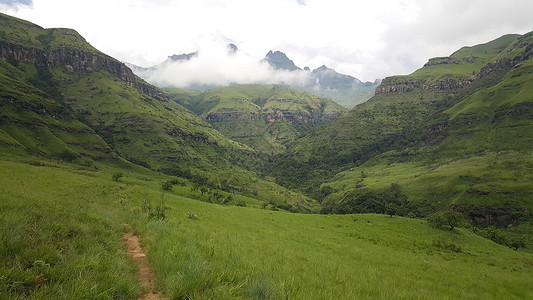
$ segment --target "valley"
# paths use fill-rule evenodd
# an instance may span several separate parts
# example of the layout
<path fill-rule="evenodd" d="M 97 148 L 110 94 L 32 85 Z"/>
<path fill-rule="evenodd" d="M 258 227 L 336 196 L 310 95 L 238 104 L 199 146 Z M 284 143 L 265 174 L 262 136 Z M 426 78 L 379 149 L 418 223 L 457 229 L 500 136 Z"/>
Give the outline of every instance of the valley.
<path fill-rule="evenodd" d="M 363 92 L 374 96 L 348 109 L 325 96 L 277 84 L 238 84 L 198 91 L 171 87 L 160 89 L 140 78 L 127 65 L 95 49 L 76 30 L 43 27 L 0 13 L 0 296 L 7 299 L 138 299 L 148 293 L 171 299 L 453 299 L 528 299 L 533 297 L 533 174 L 533 33 L 506 35 L 484 44 L 462 48 L 448 57 L 433 58 L 412 74 L 384 78 Z M 156 281 L 149 285 L 139 284 L 138 265 L 129 255 L 124 235 L 137 236 Z M 311 71 L 325 84 L 338 88 L 354 80 L 325 67 Z M 297 68 L 283 53 L 269 52 L 281 67 Z"/>

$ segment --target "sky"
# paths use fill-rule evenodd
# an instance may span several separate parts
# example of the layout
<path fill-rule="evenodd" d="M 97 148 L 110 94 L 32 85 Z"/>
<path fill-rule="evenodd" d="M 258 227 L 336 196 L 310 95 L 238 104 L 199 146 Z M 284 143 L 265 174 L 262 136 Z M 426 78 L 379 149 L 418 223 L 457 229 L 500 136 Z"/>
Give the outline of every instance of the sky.
<path fill-rule="evenodd" d="M 145 67 L 161 64 L 170 55 L 199 51 L 203 70 L 189 64 L 184 72 L 219 70 L 212 72 L 211 77 L 219 78 L 245 70 L 246 61 L 256 62 L 264 58 L 269 49 L 282 51 L 300 67 L 316 68 L 325 65 L 341 73 L 351 75 L 364 81 L 371 81 L 393 75 L 408 74 L 419 68 L 431 57 L 448 56 L 463 46 L 470 46 L 487 42 L 509 33 L 523 34 L 533 30 L 533 1 L 529 0 L 275 0 L 93 0 L 0 0 L 0 12 L 30 21 L 46 28 L 63 27 L 75 29 L 92 45 L 103 52 L 122 61 Z M 229 42 L 238 45 L 241 55 L 237 65 L 225 62 L 211 67 L 222 59 L 220 54 Z"/>

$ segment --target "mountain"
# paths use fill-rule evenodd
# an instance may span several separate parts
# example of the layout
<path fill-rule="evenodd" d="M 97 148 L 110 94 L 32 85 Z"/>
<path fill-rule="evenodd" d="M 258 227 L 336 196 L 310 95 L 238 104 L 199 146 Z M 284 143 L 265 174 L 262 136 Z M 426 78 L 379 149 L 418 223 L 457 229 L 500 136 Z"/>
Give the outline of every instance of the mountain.
<path fill-rule="evenodd" d="M 323 65 L 311 72 L 308 67 L 303 68 L 304 74 L 307 78 L 304 84 L 300 83 L 287 85 L 292 88 L 298 89 L 317 96 L 328 98 L 346 107 L 351 108 L 371 98 L 374 94 L 374 91 L 381 81 L 377 79 L 374 83 L 368 82 L 363 83 L 357 78 L 347 75 L 341 74 Z M 278 51 L 273 52 L 269 51 L 266 55 L 263 61 L 267 63 L 275 69 L 293 72 L 300 72 L 302 69 L 296 66 L 293 61 L 289 59 L 285 53 Z"/>
<path fill-rule="evenodd" d="M 107 162 L 127 164 L 125 160 L 138 165 L 172 175 L 184 177 L 212 188 L 238 191 L 289 209 L 307 211 L 315 205 L 312 200 L 295 193 L 279 196 L 284 189 L 271 182 L 257 178 L 249 169 L 256 163 L 253 159 L 254 152 L 250 147 L 226 138 L 209 124 L 169 98 L 164 92 L 140 79 L 124 64 L 92 47 L 76 31 L 69 29 L 46 29 L 22 20 L 0 14 L 0 28 L 6 28 L 0 35 L 0 93 L 2 100 L 0 108 L 0 148 L 3 155 L 26 156 L 38 159 L 51 159 L 92 166 Z"/>
<path fill-rule="evenodd" d="M 263 61 L 267 63 L 275 69 L 291 71 L 295 71 L 302 70 L 302 69 L 296 66 L 293 61 L 288 58 L 286 54 L 280 51 L 275 51 L 274 53 L 271 49 L 266 55 Z"/>
<path fill-rule="evenodd" d="M 438 209 L 453 209 L 464 213 L 471 221 L 483 224 L 514 224 L 530 216 L 533 202 L 530 196 L 533 191 L 532 178 L 533 96 L 533 32 L 525 35 L 507 35 L 486 44 L 462 48 L 448 57 L 430 59 L 422 68 L 409 75 L 388 77 L 379 86 L 374 97 L 341 116 L 328 126 L 296 142 L 271 165 L 271 175 L 286 186 L 302 190 L 318 199 L 322 199 L 326 212 L 384 212 L 387 199 L 405 199 L 394 204 L 403 207 L 405 214 L 425 215 Z"/>
<path fill-rule="evenodd" d="M 171 98 L 200 116 L 228 138 L 247 145 L 258 151 L 266 153 L 279 153 L 285 150 L 285 146 L 301 135 L 318 126 L 328 123 L 347 111 L 347 109 L 329 99 L 316 97 L 297 90 L 290 89 L 277 85 L 236 85 L 197 93 L 176 89 L 164 89 L 169 92 Z"/>
<path fill-rule="evenodd" d="M 270 84 L 274 82 L 290 88 L 300 90 L 316 96 L 330 99 L 348 108 L 352 107 L 367 100 L 373 96 L 375 88 L 379 85 L 379 79 L 374 82 L 363 82 L 352 76 L 341 74 L 325 66 L 320 67 L 312 71 L 307 66 L 302 70 L 282 52 L 270 50 L 258 66 L 254 66 L 255 62 L 248 65 L 241 65 L 237 67 L 248 70 L 255 67 L 260 69 L 251 72 L 262 73 L 273 73 L 269 76 L 252 81 L 257 84 Z M 191 61 L 194 66 L 194 60 L 198 60 L 200 53 L 195 52 L 169 56 L 165 61 L 160 64 L 147 68 L 125 63 L 137 75 L 163 88 L 179 87 L 185 89 L 203 91 L 220 88 L 225 86 L 242 84 L 242 77 L 236 76 L 234 80 L 226 84 L 214 83 L 212 77 L 208 83 L 201 75 L 195 73 L 185 78 L 192 78 L 185 83 L 174 79 L 175 76 L 179 76 L 180 64 Z M 239 53 L 238 47 L 233 44 L 227 44 L 227 63 L 232 63 L 231 58 Z M 207 63 L 215 64 L 208 59 L 200 64 L 204 68 Z M 249 83 L 250 76 L 246 76 L 245 83 Z M 221 77 L 228 76 L 222 72 Z M 215 69 L 221 66 L 212 65 Z"/>
<path fill-rule="evenodd" d="M 377 80 L 374 82 L 362 82 L 358 79 L 349 75 L 340 74 L 324 65 L 312 71 L 312 77 L 314 80 L 314 85 L 309 85 L 303 88 L 304 91 L 323 97 L 327 97 L 340 104 L 346 107 L 351 108 L 369 99 L 374 95 L 374 91 L 381 81 Z"/>

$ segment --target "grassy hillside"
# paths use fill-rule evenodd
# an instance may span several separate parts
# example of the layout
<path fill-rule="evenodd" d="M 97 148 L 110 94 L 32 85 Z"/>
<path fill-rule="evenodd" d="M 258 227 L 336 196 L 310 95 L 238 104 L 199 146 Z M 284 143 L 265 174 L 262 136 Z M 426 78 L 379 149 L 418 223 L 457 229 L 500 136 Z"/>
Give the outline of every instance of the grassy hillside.
<path fill-rule="evenodd" d="M 237 85 L 223 88 L 209 90 L 198 94 L 178 89 L 166 89 L 172 99 L 183 105 L 212 124 L 214 128 L 229 138 L 247 145 L 260 152 L 267 153 L 280 153 L 285 150 L 287 144 L 309 131 L 334 119 L 347 110 L 331 100 L 314 96 L 295 90 L 276 85 Z"/>
<path fill-rule="evenodd" d="M 289 186 L 304 188 L 318 199 L 323 198 L 326 211 L 340 212 L 348 207 L 360 207 L 371 191 L 382 191 L 397 183 L 411 204 L 410 211 L 424 215 L 438 209 L 453 208 L 466 214 L 471 220 L 486 224 L 508 225 L 530 216 L 533 205 L 530 195 L 533 190 L 530 177 L 533 128 L 531 109 L 532 105 L 531 34 L 506 36 L 487 44 L 462 49 L 450 57 L 433 59 L 424 67 L 410 75 L 385 79 L 376 96 L 342 116 L 330 125 L 294 145 L 272 168 L 272 174 L 282 181 L 289 177 L 295 178 Z M 384 213 L 384 203 L 375 209 Z"/>
<path fill-rule="evenodd" d="M 248 207 L 225 206 L 189 199 L 201 193 L 189 191 L 192 185 L 176 186 L 170 191 L 162 192 L 159 183 L 167 178 L 153 172 L 132 169 L 116 182 L 112 178 L 114 167 L 99 164 L 100 173 L 68 164 L 35 166 L 13 161 L 0 161 L 1 246 L 0 251 L 0 292 L 7 299 L 89 298 L 94 299 L 134 299 L 143 292 L 137 282 L 135 266 L 126 255 L 126 245 L 122 243 L 122 236 L 127 230 L 122 224 L 128 222 L 141 237 L 141 243 L 156 274 L 156 287 L 167 298 L 215 298 L 219 299 L 260 298 L 352 299 L 357 298 L 461 298 L 484 299 L 489 298 L 526 299 L 531 297 L 532 257 L 530 252 L 512 250 L 475 235 L 467 229 L 442 230 L 431 227 L 421 220 L 381 215 L 303 215 L 258 208 L 258 203 L 248 199 Z M 157 207 L 162 198 L 165 206 L 165 219 L 151 219 L 144 208 L 148 202 Z"/>
<path fill-rule="evenodd" d="M 226 138 L 209 124 L 168 98 L 163 92 L 142 81 L 120 62 L 96 50 L 74 31 L 66 29 L 45 29 L 5 15 L 1 15 L 0 25 L 7 30 L 0 38 L 0 95 L 2 99 L 0 106 L 0 145 L 2 152 L 33 157 L 41 160 L 74 162 L 86 166 L 94 165 L 95 161 L 110 160 L 120 162 L 124 159 L 147 168 L 190 179 L 201 185 L 255 197 L 270 205 L 301 211 L 318 211 L 316 202 L 278 186 L 269 178 L 259 178 L 252 170 L 257 163 L 254 150 L 245 145 Z"/>

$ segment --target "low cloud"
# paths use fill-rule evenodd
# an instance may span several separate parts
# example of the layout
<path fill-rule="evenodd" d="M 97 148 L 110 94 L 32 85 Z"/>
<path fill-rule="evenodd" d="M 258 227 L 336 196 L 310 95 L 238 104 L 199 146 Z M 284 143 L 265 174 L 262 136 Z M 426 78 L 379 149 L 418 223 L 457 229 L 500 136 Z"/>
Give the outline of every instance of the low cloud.
<path fill-rule="evenodd" d="M 24 7 L 32 7 L 33 5 L 33 0 L 2 0 L 0 3 L 0 9 L 5 10 L 11 10 L 18 11 L 19 8 Z"/>
<path fill-rule="evenodd" d="M 225 44 L 209 42 L 203 45 L 198 51 L 198 55 L 189 60 L 179 61 L 173 61 L 169 59 L 159 65 L 140 74 L 143 77 L 149 82 L 160 87 L 173 87 L 184 88 L 201 85 L 208 86 L 226 86 L 232 84 L 275 84 L 298 85 L 306 85 L 310 79 L 309 72 L 303 71 L 292 72 L 281 70 L 274 70 L 270 65 L 251 56 L 240 50 L 234 53 L 230 53 L 228 48 Z"/>

